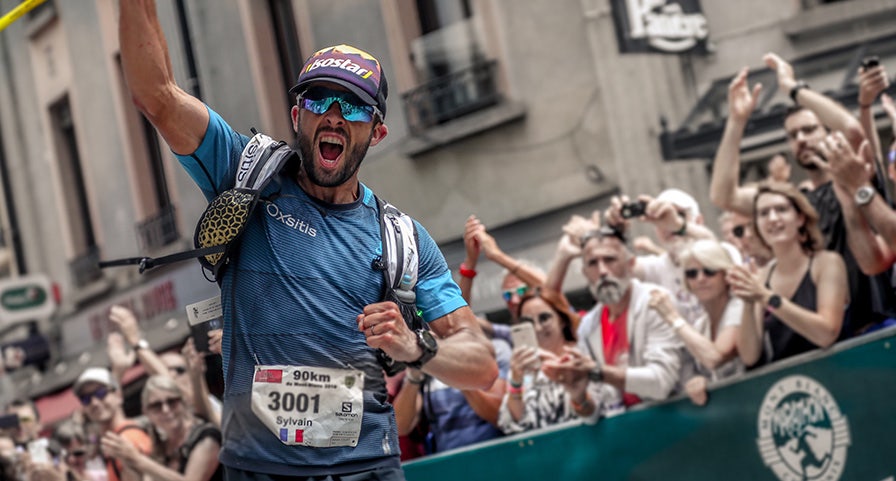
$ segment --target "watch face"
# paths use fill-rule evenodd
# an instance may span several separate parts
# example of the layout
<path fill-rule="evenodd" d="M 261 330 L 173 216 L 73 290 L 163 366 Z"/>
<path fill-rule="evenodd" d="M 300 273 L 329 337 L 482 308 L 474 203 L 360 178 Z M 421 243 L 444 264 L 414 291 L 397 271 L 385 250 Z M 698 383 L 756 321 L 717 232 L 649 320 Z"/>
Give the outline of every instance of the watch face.
<path fill-rule="evenodd" d="M 865 186 L 860 188 L 856 191 L 855 198 L 856 202 L 860 205 L 864 205 L 870 202 L 875 193 L 874 189 L 869 186 Z"/>
<path fill-rule="evenodd" d="M 430 331 L 424 330 L 420 330 L 418 336 L 420 343 L 421 347 L 427 350 L 431 351 L 435 351 L 437 348 L 437 342 L 432 335 Z"/>
<path fill-rule="evenodd" d="M 769 298 L 768 305 L 774 308 L 778 308 L 781 306 L 782 300 L 781 302 L 781 297 L 779 295 L 775 294 L 776 295 L 773 295 Z"/>

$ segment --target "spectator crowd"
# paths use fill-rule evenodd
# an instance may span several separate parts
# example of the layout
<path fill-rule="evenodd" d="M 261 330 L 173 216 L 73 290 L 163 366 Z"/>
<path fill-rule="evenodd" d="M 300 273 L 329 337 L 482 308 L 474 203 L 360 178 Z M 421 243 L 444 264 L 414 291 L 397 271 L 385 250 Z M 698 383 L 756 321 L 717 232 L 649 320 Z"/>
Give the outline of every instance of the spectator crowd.
<path fill-rule="evenodd" d="M 740 143 L 763 86 L 749 86 L 747 68 L 739 72 L 729 85 L 727 123 L 713 162 L 710 198 L 722 212 L 717 233 L 706 225 L 703 207 L 688 193 L 678 189 L 613 197 L 605 211 L 571 218 L 559 234 L 555 255 L 547 272 L 505 253 L 477 216 L 467 218 L 463 234 L 466 255 L 455 276 L 464 298 L 470 303 L 479 262 L 485 260 L 503 267 L 502 296 L 512 320 L 508 326 L 477 319 L 493 346 L 501 377 L 487 390 L 458 390 L 412 367 L 388 379 L 388 384 L 404 459 L 436 453 L 507 435 L 580 419 L 593 423 L 639 404 L 685 393 L 697 406 L 711 402 L 708 390 L 712 383 L 893 324 L 896 318 L 892 272 L 896 254 L 896 216 L 888 191 L 896 176 L 896 143 L 881 147 L 871 109 L 879 101 L 896 129 L 896 105 L 884 92 L 890 83 L 883 64 L 859 71 L 858 116 L 797 79 L 789 63 L 772 53 L 763 60 L 776 75 L 778 88 L 794 102 L 783 121 L 790 153 L 774 155 L 768 162 L 769 177 L 755 184 L 739 184 Z M 155 353 L 147 344 L 132 311 L 116 305 L 108 316 L 117 329 L 108 339 L 109 366 L 88 367 L 72 386 L 82 408 L 56 426 L 43 426 L 33 400 L 15 398 L 6 371 L 16 368 L 23 353 L 11 351 L 0 356 L 0 393 L 5 415 L 0 430 L 0 480 L 222 480 L 218 456 L 221 445 L 221 404 L 206 384 L 206 355 L 221 355 L 221 330 L 209 332 L 209 352 L 198 352 L 190 338 L 179 352 Z M 124 413 L 123 373 L 138 361 L 148 374 L 140 396 L 142 415 L 131 419 Z M 564 295 L 564 281 L 576 260 L 595 303 L 586 311 L 576 311 Z M 631 239 L 633 222 L 652 225 L 653 239 Z M 805 182 L 791 183 L 791 161 L 805 173 Z"/>

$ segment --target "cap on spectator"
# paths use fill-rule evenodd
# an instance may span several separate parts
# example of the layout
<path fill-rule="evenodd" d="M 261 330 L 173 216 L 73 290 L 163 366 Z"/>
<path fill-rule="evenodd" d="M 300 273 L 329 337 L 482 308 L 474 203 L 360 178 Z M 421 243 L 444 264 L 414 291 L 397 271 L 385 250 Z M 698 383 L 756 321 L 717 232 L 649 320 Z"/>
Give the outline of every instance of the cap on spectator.
<path fill-rule="evenodd" d="M 343 44 L 335 46 L 327 47 L 316 52 L 305 62 L 299 74 L 296 85 L 290 89 L 290 93 L 298 95 L 310 84 L 317 81 L 323 81 L 335 83 L 348 89 L 366 103 L 377 107 L 385 117 L 388 88 L 386 78 L 377 59 L 368 53 L 351 46 Z"/>
<path fill-rule="evenodd" d="M 695 199 L 689 194 L 682 190 L 675 188 L 671 188 L 663 191 L 655 198 L 658 200 L 668 202 L 685 211 L 689 221 L 692 221 L 700 215 L 700 210 L 699 205 Z"/>
<path fill-rule="evenodd" d="M 75 393 L 79 392 L 80 388 L 86 384 L 91 382 L 101 384 L 108 387 L 117 388 L 117 384 L 113 379 L 111 372 L 108 369 L 99 367 L 90 367 L 85 370 L 77 379 L 74 384 L 73 389 Z"/>

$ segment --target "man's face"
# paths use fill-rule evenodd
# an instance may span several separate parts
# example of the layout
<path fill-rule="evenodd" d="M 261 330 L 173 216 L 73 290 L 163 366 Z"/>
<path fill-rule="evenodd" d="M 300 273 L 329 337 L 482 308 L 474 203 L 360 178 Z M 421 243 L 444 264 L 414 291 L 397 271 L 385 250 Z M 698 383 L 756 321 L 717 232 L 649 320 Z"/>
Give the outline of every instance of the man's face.
<path fill-rule="evenodd" d="M 387 131 L 384 125 L 374 117 L 370 122 L 346 120 L 339 102 L 333 102 L 325 112 L 317 114 L 297 105 L 292 108 L 293 127 L 298 134 L 298 144 L 304 173 L 313 184 L 324 187 L 335 187 L 345 183 L 357 175 L 358 169 L 369 147 L 378 143 L 385 137 Z M 353 103 L 364 104 L 359 99 L 347 93 L 346 89 L 334 84 L 323 83 L 312 85 L 309 90 L 315 89 L 315 97 L 326 96 L 328 91 L 337 94 L 347 95 Z"/>
<path fill-rule="evenodd" d="M 788 140 L 788 144 L 797 163 L 808 170 L 814 170 L 818 169 L 816 162 L 826 162 L 816 147 L 826 136 L 826 130 L 812 111 L 804 109 L 791 115 L 785 119 L 784 125 Z"/>
<path fill-rule="evenodd" d="M 529 288 L 525 283 L 513 274 L 508 273 L 504 278 L 501 285 L 502 293 L 502 299 L 504 300 L 513 320 L 517 318 L 520 302 L 523 295 L 525 295 Z"/>
<path fill-rule="evenodd" d="M 118 391 L 111 387 L 100 383 L 89 382 L 81 386 L 76 394 L 81 402 L 84 414 L 89 420 L 99 423 L 106 423 L 112 420 L 116 410 L 121 406 L 121 399 Z"/>
<path fill-rule="evenodd" d="M 782 155 L 776 155 L 769 161 L 768 168 L 770 177 L 776 181 L 781 182 L 788 182 L 791 174 L 790 166 L 786 158 Z"/>
<path fill-rule="evenodd" d="M 635 259 L 617 238 L 609 237 L 595 238 L 587 242 L 583 254 L 583 274 L 589 282 L 589 289 L 596 300 L 603 304 L 611 305 L 619 303 L 624 297 L 630 286 L 633 267 Z"/>
<path fill-rule="evenodd" d="M 31 405 L 23 405 L 21 406 L 13 406 L 9 408 L 8 413 L 17 415 L 19 419 L 19 426 L 12 433 L 13 437 L 18 444 L 25 444 L 38 438 L 41 430 L 41 426 L 37 419 L 37 415 Z"/>

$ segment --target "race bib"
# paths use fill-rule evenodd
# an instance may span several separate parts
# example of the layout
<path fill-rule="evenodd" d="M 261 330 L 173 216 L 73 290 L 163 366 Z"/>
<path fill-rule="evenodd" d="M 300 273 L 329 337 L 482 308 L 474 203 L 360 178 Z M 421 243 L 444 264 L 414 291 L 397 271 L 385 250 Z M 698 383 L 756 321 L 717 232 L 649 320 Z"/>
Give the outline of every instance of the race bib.
<path fill-rule="evenodd" d="M 356 446 L 360 435 L 363 413 L 363 396 L 364 372 L 354 370 L 300 366 L 255 366 L 252 393 L 252 411 L 283 444 L 316 447 Z"/>

